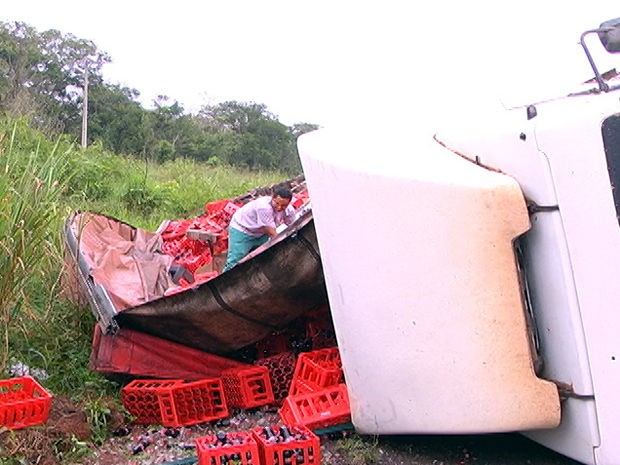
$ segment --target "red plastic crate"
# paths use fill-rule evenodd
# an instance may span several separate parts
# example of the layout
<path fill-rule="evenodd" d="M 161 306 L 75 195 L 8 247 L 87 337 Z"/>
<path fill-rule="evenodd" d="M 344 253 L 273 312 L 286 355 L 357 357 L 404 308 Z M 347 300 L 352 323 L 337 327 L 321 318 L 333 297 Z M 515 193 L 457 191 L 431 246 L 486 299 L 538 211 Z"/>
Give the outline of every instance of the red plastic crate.
<path fill-rule="evenodd" d="M 281 405 L 288 394 L 293 377 L 296 362 L 296 358 L 293 352 L 286 352 L 275 355 L 259 359 L 253 363 L 258 366 L 266 366 L 269 371 L 274 397 L 274 404 Z"/>
<path fill-rule="evenodd" d="M 234 368 L 223 371 L 221 375 L 225 393 L 227 404 L 232 407 L 245 408 L 250 408 L 274 403 L 274 396 L 268 368 L 264 366 L 249 366 L 251 367 Z"/>
<path fill-rule="evenodd" d="M 228 465 L 229 463 L 237 465 L 261 465 L 258 447 L 258 444 L 250 432 L 231 432 L 226 434 L 226 442 L 222 443 L 216 435 L 203 436 L 195 438 L 196 449 L 198 457 L 198 465 Z"/>
<path fill-rule="evenodd" d="M 134 380 L 121 390 L 121 399 L 124 406 L 135 418 L 135 422 L 139 424 L 161 424 L 165 426 L 175 427 L 186 426 L 210 421 L 228 416 L 228 410 L 225 399 L 222 383 L 219 378 L 214 378 L 188 382 L 181 380 Z"/>
<path fill-rule="evenodd" d="M 350 422 L 351 416 L 349 400 L 347 390 L 345 384 L 339 384 L 324 389 L 320 391 L 290 396 L 286 398 L 282 407 L 279 411 L 279 415 L 284 423 L 291 426 L 302 425 L 307 427 L 312 430 Z"/>
<path fill-rule="evenodd" d="M 341 361 L 338 348 L 333 347 L 302 353 L 298 356 L 289 395 L 294 395 L 312 392 L 319 391 L 326 387 L 343 383 L 344 378 Z"/>
<path fill-rule="evenodd" d="M 288 438 L 282 433 L 282 426 L 276 424 L 275 426 L 259 427 L 252 429 L 252 433 L 259 446 L 259 452 L 261 461 L 261 465 L 278 465 L 282 464 L 291 465 L 319 465 L 321 462 L 320 445 L 320 441 L 317 435 L 304 426 L 294 426 L 286 427 L 290 434 Z M 269 428 L 276 439 L 269 439 L 264 428 Z"/>
<path fill-rule="evenodd" d="M 160 424 L 162 421 L 161 409 L 159 401 L 159 393 L 172 388 L 173 386 L 182 384 L 184 380 L 146 380 L 136 379 L 121 389 L 121 400 L 123 405 L 126 409 L 134 418 L 134 422 L 140 424 Z"/>
<path fill-rule="evenodd" d="M 0 380 L 0 427 L 4 427 L 11 430 L 19 429 L 40 424 L 47 422 L 49 415 L 51 406 L 52 396 L 30 376 Z"/>
<path fill-rule="evenodd" d="M 167 426 L 184 426 L 206 422 L 226 417 L 229 415 L 221 379 L 213 378 L 184 383 L 160 394 L 159 400 L 162 414 L 162 425 Z"/>

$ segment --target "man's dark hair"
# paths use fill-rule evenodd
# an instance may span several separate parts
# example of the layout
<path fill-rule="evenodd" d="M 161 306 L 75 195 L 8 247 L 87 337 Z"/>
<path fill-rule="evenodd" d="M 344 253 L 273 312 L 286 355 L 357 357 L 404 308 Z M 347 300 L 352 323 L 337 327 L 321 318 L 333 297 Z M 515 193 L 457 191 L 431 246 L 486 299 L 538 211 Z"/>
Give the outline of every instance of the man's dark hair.
<path fill-rule="evenodd" d="M 274 189 L 274 197 L 278 196 L 285 199 L 292 199 L 292 192 L 290 188 L 283 186 L 281 186 Z"/>

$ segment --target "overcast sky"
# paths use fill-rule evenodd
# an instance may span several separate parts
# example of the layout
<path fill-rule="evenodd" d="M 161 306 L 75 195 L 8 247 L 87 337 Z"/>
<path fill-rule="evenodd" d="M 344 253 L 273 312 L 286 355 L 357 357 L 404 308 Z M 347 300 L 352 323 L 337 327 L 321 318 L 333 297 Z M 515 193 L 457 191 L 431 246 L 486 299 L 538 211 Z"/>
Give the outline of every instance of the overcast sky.
<path fill-rule="evenodd" d="M 345 121 L 374 119 L 379 124 L 417 124 L 439 118 L 453 107 L 551 88 L 548 83 L 560 73 L 576 83 L 593 75 L 578 43 L 581 32 L 598 26 L 602 21 L 620 16 L 620 3 L 613 1 L 567 2 L 558 0 L 484 1 L 380 1 L 212 0 L 162 2 L 130 0 L 22 0 L 3 3 L 0 13 L 1 21 L 23 21 L 41 31 L 52 28 L 90 40 L 112 56 L 113 63 L 104 68 L 104 79 L 139 90 L 146 105 L 160 93 L 177 100 L 188 110 L 195 111 L 203 104 L 232 100 L 262 103 L 284 123 L 308 122 L 330 127 Z"/>

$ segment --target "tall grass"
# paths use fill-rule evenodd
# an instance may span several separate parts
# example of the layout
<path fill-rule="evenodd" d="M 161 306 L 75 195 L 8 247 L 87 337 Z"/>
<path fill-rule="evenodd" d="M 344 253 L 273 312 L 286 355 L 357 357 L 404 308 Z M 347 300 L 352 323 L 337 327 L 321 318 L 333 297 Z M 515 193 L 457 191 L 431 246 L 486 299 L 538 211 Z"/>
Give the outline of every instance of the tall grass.
<path fill-rule="evenodd" d="M 19 148 L 20 143 L 16 138 L 20 126 L 17 122 L 10 131 L 0 133 L 0 218 L 0 332 L 2 348 L 0 352 L 0 372 L 6 368 L 8 360 L 9 336 L 12 323 L 18 312 L 29 312 L 34 301 L 28 293 L 34 279 L 55 280 L 55 276 L 45 276 L 51 264 L 59 258 L 58 220 L 61 215 L 60 196 L 72 174 L 69 162 L 70 151 L 64 150 L 57 143 L 48 153 L 42 154 L 39 145 L 26 150 Z"/>

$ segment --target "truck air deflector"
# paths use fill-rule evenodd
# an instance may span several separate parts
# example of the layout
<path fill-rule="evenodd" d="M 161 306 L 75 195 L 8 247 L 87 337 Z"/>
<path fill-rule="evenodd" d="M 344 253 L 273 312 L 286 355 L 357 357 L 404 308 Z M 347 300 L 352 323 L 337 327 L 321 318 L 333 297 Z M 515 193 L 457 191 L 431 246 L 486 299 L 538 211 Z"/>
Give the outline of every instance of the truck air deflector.
<path fill-rule="evenodd" d="M 319 131 L 299 138 L 300 153 L 311 195 L 329 299 L 351 401 L 353 422 L 357 430 L 370 434 L 426 433 L 461 434 L 556 428 L 560 421 L 560 402 L 556 385 L 535 376 L 512 241 L 530 228 L 524 195 L 514 179 L 471 163 L 429 139 L 429 143 L 392 151 L 385 141 L 360 140 Z M 332 199 L 356 198 L 344 207 Z"/>

